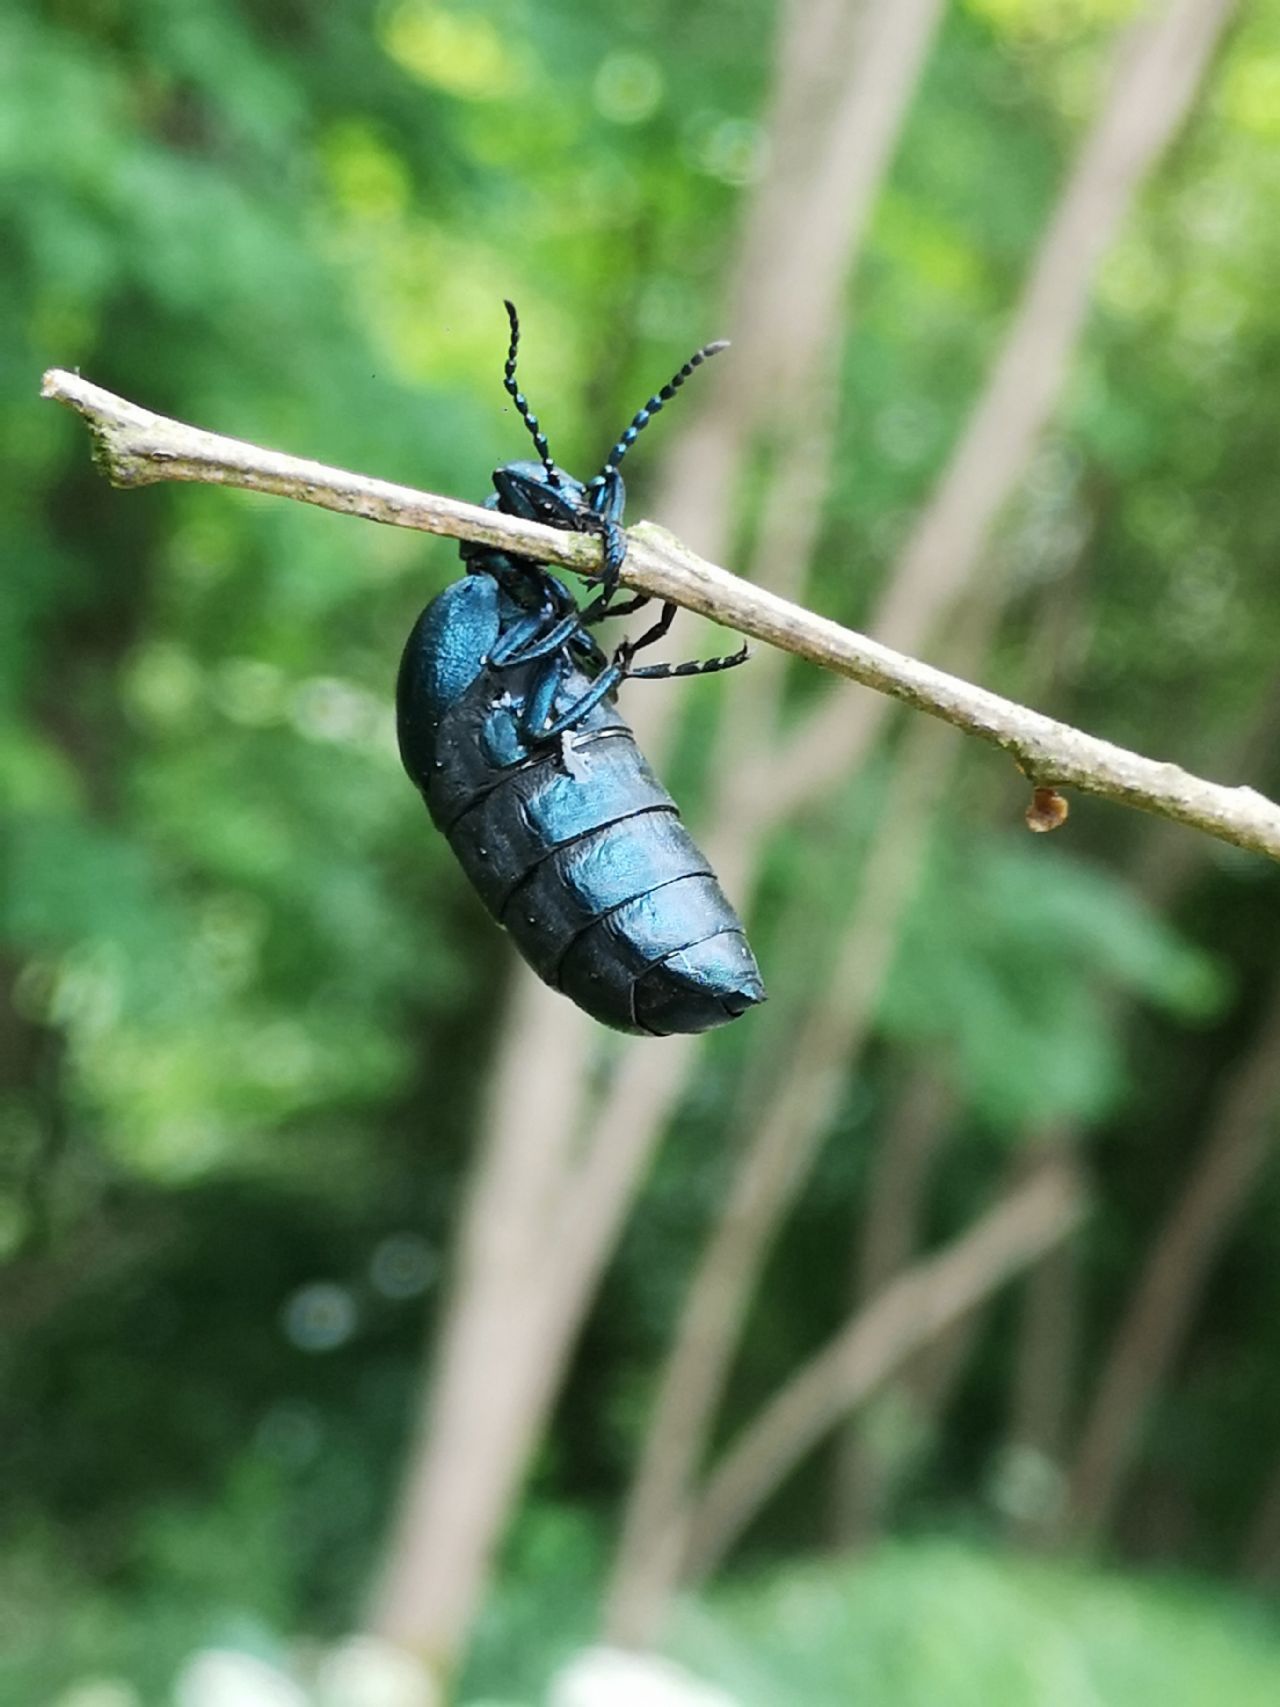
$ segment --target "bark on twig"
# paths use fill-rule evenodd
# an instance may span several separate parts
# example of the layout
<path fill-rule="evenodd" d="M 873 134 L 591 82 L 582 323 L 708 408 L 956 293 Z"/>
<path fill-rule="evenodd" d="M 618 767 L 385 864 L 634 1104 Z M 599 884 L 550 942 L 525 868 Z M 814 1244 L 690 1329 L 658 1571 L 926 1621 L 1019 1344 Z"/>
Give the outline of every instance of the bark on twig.
<path fill-rule="evenodd" d="M 1005 749 L 1033 783 L 1072 787 L 1181 822 L 1244 848 L 1280 859 L 1280 807 L 1247 787 L 1228 788 L 1193 776 L 1177 766 L 1126 751 L 932 667 L 806 610 L 701 559 L 660 528 L 643 523 L 629 530 L 624 582 L 885 693 Z M 582 574 L 599 568 L 600 542 L 442 497 L 282 455 L 168 420 L 120 399 L 67 371 L 54 369 L 45 374 L 43 395 L 71 405 L 88 420 L 109 479 L 125 487 L 172 479 L 230 485 L 287 496 L 343 512 L 506 548 Z"/>

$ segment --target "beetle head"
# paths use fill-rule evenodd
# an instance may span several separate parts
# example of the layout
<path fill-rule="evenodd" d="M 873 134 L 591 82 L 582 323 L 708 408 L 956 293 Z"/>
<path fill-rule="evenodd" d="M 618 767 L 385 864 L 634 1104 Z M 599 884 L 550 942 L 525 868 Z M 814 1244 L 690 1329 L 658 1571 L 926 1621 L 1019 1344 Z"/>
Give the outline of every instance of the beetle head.
<path fill-rule="evenodd" d="M 643 428 L 673 397 L 698 366 L 727 346 L 723 340 L 701 347 L 636 414 L 613 447 L 601 472 L 585 487 L 554 464 L 545 434 L 515 380 L 520 326 L 513 303 L 505 301 L 510 324 L 510 342 L 504 370 L 504 385 L 531 436 L 540 461 L 516 461 L 496 470 L 493 477 L 501 510 L 564 529 L 581 529 L 584 517 L 619 525 L 625 505 L 625 488 L 618 466 Z"/>
<path fill-rule="evenodd" d="M 578 529 L 582 516 L 590 513 L 594 506 L 589 499 L 587 487 L 554 465 L 528 460 L 509 463 L 493 471 L 493 480 L 498 496 L 498 507 L 507 513 L 562 529 Z"/>

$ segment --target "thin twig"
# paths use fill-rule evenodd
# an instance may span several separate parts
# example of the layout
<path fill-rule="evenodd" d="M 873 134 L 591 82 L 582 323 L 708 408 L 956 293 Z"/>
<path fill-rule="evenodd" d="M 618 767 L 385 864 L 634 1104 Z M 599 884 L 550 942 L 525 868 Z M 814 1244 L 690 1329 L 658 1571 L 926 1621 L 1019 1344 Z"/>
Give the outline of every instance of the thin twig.
<path fill-rule="evenodd" d="M 643 522 L 630 529 L 622 581 L 637 590 L 671 602 L 903 701 L 1006 750 L 1034 786 L 1071 787 L 1196 827 L 1224 841 L 1280 859 L 1280 807 L 1250 788 L 1216 785 L 1169 764 L 1126 751 L 877 643 L 706 562 L 662 529 Z M 41 394 L 77 409 L 90 426 L 99 463 L 113 484 L 130 487 L 170 480 L 223 484 L 281 495 L 374 520 L 497 546 L 583 575 L 600 569 L 600 541 L 453 500 L 269 451 L 155 415 L 63 370 L 51 369 L 45 374 Z"/>

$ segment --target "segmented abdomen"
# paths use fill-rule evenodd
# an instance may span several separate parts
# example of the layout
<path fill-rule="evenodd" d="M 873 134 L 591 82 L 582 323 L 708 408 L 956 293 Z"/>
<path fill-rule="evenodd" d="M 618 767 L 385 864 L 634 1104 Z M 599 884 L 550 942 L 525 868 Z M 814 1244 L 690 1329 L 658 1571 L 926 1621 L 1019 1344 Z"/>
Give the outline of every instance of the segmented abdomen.
<path fill-rule="evenodd" d="M 428 775 L 415 775 L 432 814 L 489 909 L 510 932 L 535 972 L 599 1020 L 616 1028 L 653 1034 L 705 1030 L 728 1021 L 765 996 L 759 972 L 737 916 L 615 707 L 604 702 L 567 735 L 549 746 L 525 747 L 517 734 L 524 671 L 484 671 L 435 724 Z M 566 679 L 557 703 L 564 706 L 587 689 L 589 679 L 575 672 Z"/>

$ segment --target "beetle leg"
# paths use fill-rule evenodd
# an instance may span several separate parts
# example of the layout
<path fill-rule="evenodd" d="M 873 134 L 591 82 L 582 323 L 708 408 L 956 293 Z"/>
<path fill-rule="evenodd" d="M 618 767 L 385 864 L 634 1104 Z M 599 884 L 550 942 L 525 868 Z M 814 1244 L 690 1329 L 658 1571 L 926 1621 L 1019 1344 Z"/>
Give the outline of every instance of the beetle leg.
<path fill-rule="evenodd" d="M 584 626 L 594 624 L 609 618 L 623 616 L 632 614 L 651 601 L 648 594 L 636 594 L 632 598 L 617 604 L 610 605 L 606 594 L 602 594 L 581 610 L 580 619 Z"/>
<path fill-rule="evenodd" d="M 545 625 L 547 614 L 544 610 L 537 613 L 531 613 L 515 621 L 498 640 L 489 653 L 489 664 L 499 668 L 521 661 L 526 647 L 537 639 Z"/>
<path fill-rule="evenodd" d="M 625 559 L 627 547 L 624 535 L 617 523 L 606 517 L 603 535 L 604 560 L 601 582 L 606 599 L 611 600 L 616 594 L 620 572 Z"/>
<path fill-rule="evenodd" d="M 677 664 L 656 664 L 631 668 L 631 660 L 635 653 L 664 637 L 670 630 L 678 608 L 670 602 L 664 602 L 661 613 L 657 621 L 635 641 L 622 643 L 615 660 L 620 663 L 625 678 L 660 679 L 715 672 L 734 667 L 746 661 L 749 655 L 749 649 L 746 643 L 734 654 L 699 661 L 693 660 Z"/>
<path fill-rule="evenodd" d="M 664 679 L 714 673 L 738 666 L 746 662 L 750 655 L 750 647 L 745 643 L 733 654 L 702 660 L 691 660 L 676 664 L 654 664 L 633 669 L 628 667 L 624 672 L 627 679 Z"/>
<path fill-rule="evenodd" d="M 677 612 L 677 606 L 669 602 L 664 602 L 658 620 L 635 641 L 630 643 L 630 655 L 655 643 L 669 632 Z"/>
<path fill-rule="evenodd" d="M 531 744 L 543 742 L 559 732 L 558 723 L 551 731 L 544 727 L 551 712 L 568 667 L 563 657 L 552 657 L 539 673 L 526 698 L 520 721 L 520 732 L 524 741 Z"/>
<path fill-rule="evenodd" d="M 567 708 L 550 726 L 537 731 L 528 738 L 541 742 L 552 740 L 574 727 L 583 720 L 596 705 L 614 691 L 625 672 L 621 664 L 614 661 L 595 680 L 589 689 Z"/>
<path fill-rule="evenodd" d="M 575 701 L 546 729 L 539 728 L 533 738 L 542 741 L 553 739 L 579 724 L 602 700 L 614 692 L 621 681 L 631 674 L 631 659 L 637 647 L 669 628 L 675 613 L 675 606 L 670 606 L 670 615 L 664 614 L 649 635 L 637 642 L 623 641 L 616 649 L 612 660 L 592 683 L 590 688 Z M 669 666 L 653 666 L 653 670 L 668 670 Z"/>
<path fill-rule="evenodd" d="M 589 668 L 591 674 L 595 674 L 607 666 L 610 660 L 593 636 L 587 630 L 579 629 L 570 639 L 567 644 L 570 651 Z"/>
<path fill-rule="evenodd" d="M 573 615 L 565 617 L 539 637 L 536 626 L 526 639 L 522 633 L 518 640 L 511 639 L 527 626 L 524 621 L 517 623 L 490 653 L 489 662 L 495 668 L 506 668 L 532 661 L 561 650 L 580 625 L 576 611 Z"/>
<path fill-rule="evenodd" d="M 577 610 L 577 601 L 564 582 L 549 572 L 545 566 L 537 565 L 539 586 L 543 596 L 560 615 Z"/>
<path fill-rule="evenodd" d="M 674 619 L 678 607 L 664 602 L 663 610 L 657 622 L 637 642 L 623 640 L 615 650 L 612 660 L 580 698 L 568 707 L 550 727 L 537 729 L 532 738 L 542 741 L 554 738 L 581 722 L 598 703 L 614 691 L 620 682 L 633 674 L 645 676 L 684 675 L 725 668 L 745 660 L 747 653 L 745 645 L 740 655 L 730 659 L 712 659 L 702 664 L 694 663 L 675 666 L 657 665 L 632 671 L 631 660 L 638 648 L 652 643 L 667 633 Z"/>
<path fill-rule="evenodd" d="M 591 516 L 583 519 L 586 529 L 599 532 L 602 538 L 603 560 L 601 572 L 584 577 L 587 585 L 601 587 L 605 608 L 612 600 L 618 589 L 620 572 L 626 555 L 626 541 L 622 530 L 612 518 Z"/>

